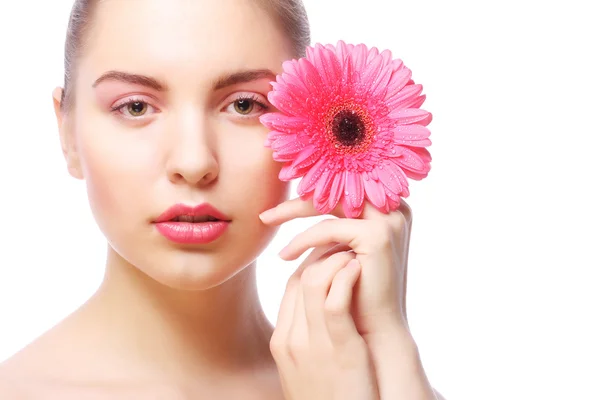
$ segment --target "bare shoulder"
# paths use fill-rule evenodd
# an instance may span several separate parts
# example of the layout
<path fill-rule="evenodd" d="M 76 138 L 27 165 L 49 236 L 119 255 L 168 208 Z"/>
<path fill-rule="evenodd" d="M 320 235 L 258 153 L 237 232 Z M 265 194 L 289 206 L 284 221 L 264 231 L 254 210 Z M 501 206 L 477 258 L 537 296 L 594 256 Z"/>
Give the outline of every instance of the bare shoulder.
<path fill-rule="evenodd" d="M 9 399 L 20 400 L 30 398 L 29 394 L 27 392 L 26 387 L 18 377 L 10 371 L 8 364 L 0 364 L 0 399 Z"/>

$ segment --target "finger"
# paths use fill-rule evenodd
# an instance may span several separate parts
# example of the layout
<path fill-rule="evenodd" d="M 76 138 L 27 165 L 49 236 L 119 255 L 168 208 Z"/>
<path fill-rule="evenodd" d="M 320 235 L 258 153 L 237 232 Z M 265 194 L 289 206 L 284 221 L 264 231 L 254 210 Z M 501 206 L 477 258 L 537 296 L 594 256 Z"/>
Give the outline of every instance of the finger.
<path fill-rule="evenodd" d="M 340 346 L 346 343 L 350 339 L 354 338 L 359 335 L 357 330 L 351 313 L 351 309 L 354 287 L 360 275 L 361 268 L 358 260 L 353 259 L 342 269 L 337 273 L 333 279 L 329 293 L 324 304 L 325 322 L 329 335 L 334 346 Z"/>
<path fill-rule="evenodd" d="M 307 266 L 315 262 L 324 256 L 326 256 L 336 249 L 343 249 L 344 247 L 332 242 L 315 248 L 306 258 L 293 273 L 288 280 L 278 314 L 276 325 L 276 330 L 275 334 L 286 339 L 292 323 L 296 298 L 296 293 L 300 285 L 300 278 Z"/>
<path fill-rule="evenodd" d="M 355 253 L 346 251 L 336 253 L 306 269 L 301 278 L 303 295 L 309 338 L 312 342 L 317 343 L 320 339 L 329 336 L 325 322 L 324 304 L 335 276 L 341 270 L 355 257 Z"/>
<path fill-rule="evenodd" d="M 289 221 L 296 218 L 303 218 L 322 215 L 324 215 L 315 209 L 312 201 L 299 198 L 295 198 L 281 203 L 275 207 L 261 213 L 259 217 L 266 225 L 278 225 Z M 343 219 L 344 215 L 341 205 L 339 205 L 328 214 L 335 216 Z"/>
<path fill-rule="evenodd" d="M 301 354 L 308 346 L 309 341 L 304 299 L 303 290 L 299 289 L 296 294 L 292 322 L 288 334 L 288 346 L 291 358 L 296 362 L 299 362 L 295 357 L 295 355 Z"/>
<path fill-rule="evenodd" d="M 279 254 L 282 259 L 287 260 L 292 260 L 297 258 L 310 248 L 320 246 L 326 243 L 335 242 L 349 246 L 354 251 L 358 254 L 366 253 L 368 246 L 375 240 L 381 240 L 380 236 L 387 237 L 387 232 L 383 231 L 385 225 L 381 223 L 380 232 L 375 232 L 375 225 L 364 220 L 352 219 L 340 219 L 336 220 L 323 220 L 296 236 Z M 362 244 L 358 237 L 359 234 L 363 236 Z"/>
<path fill-rule="evenodd" d="M 371 204 L 369 202 L 365 202 L 365 205 L 363 211 L 359 217 L 359 218 L 364 219 L 384 219 L 388 218 L 389 213 L 388 215 L 380 211 Z M 395 210 L 391 211 L 390 214 L 396 212 L 401 213 L 404 217 L 409 227 L 412 225 L 412 211 L 409 205 L 402 198 L 399 207 Z"/>

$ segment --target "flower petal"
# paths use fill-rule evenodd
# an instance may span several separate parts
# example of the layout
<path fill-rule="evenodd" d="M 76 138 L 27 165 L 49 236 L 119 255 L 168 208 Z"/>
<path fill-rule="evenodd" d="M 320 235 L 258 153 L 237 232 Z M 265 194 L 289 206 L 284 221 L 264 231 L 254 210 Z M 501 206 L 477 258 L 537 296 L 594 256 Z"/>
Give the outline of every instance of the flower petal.
<path fill-rule="evenodd" d="M 348 218 L 355 218 L 359 217 L 362 212 L 363 208 L 363 205 L 359 206 L 360 207 L 355 207 L 351 204 L 351 200 L 348 199 L 348 196 L 343 196 L 341 200 L 342 202 L 342 206 L 344 213 L 344 215 Z"/>
<path fill-rule="evenodd" d="M 332 209 L 335 208 L 340 200 L 344 187 L 343 174 L 339 173 L 336 173 L 333 179 L 330 190 L 328 202 L 328 206 Z"/>
<path fill-rule="evenodd" d="M 383 61 L 382 57 L 378 56 L 368 63 L 362 72 L 360 76 L 361 78 L 361 82 L 364 87 L 364 93 L 373 93 L 373 89 L 375 82 L 379 79 L 381 74 L 384 67 Z"/>
<path fill-rule="evenodd" d="M 378 169 L 378 173 L 380 180 L 392 193 L 396 195 L 400 195 L 408 186 L 408 182 L 404 173 L 401 168 L 396 165 L 393 162 L 387 161 L 382 164 L 382 168 Z"/>
<path fill-rule="evenodd" d="M 379 98 L 385 94 L 387 90 L 388 86 L 392 73 L 392 67 L 388 65 L 384 65 L 378 76 L 372 84 L 371 91 L 371 96 L 375 98 Z"/>
<path fill-rule="evenodd" d="M 395 127 L 393 131 L 394 137 L 394 144 L 399 145 L 404 144 L 414 146 L 423 147 L 431 145 L 431 140 L 429 139 L 430 131 L 427 127 L 416 124 L 412 125 L 399 125 Z M 393 153 L 391 156 L 394 157 Z"/>
<path fill-rule="evenodd" d="M 268 128 L 276 131 L 288 133 L 294 133 L 303 131 L 309 124 L 309 122 L 305 116 L 298 117 L 285 115 L 281 113 L 272 112 L 261 115 L 258 120 Z"/>
<path fill-rule="evenodd" d="M 281 169 L 279 173 L 279 179 L 283 181 L 290 181 L 299 177 L 299 176 L 294 175 L 295 170 L 293 170 L 289 164 L 284 164 Z"/>
<path fill-rule="evenodd" d="M 327 165 L 325 157 L 317 161 L 305 175 L 299 183 L 297 191 L 300 196 L 304 196 L 314 191 L 317 184 L 321 176 L 325 171 Z"/>
<path fill-rule="evenodd" d="M 345 196 L 349 198 L 350 204 L 353 208 L 357 208 L 361 206 L 363 202 L 364 198 L 364 189 L 363 182 L 361 178 L 360 174 L 350 171 L 346 171 L 345 176 Z"/>
<path fill-rule="evenodd" d="M 418 84 L 419 85 L 409 85 L 405 86 L 400 89 L 393 92 L 393 94 L 390 90 L 386 96 L 386 104 L 391 108 L 409 108 L 403 105 L 410 102 L 422 92 L 422 85 Z"/>
<path fill-rule="evenodd" d="M 396 70 L 391 75 L 388 87 L 389 87 L 389 93 L 394 94 L 401 90 L 405 86 L 406 86 L 411 77 L 412 73 L 410 69 L 401 64 L 401 66 Z"/>
<path fill-rule="evenodd" d="M 321 45 L 317 44 L 314 54 L 314 59 L 313 63 L 319 72 L 324 85 L 332 92 L 336 92 L 336 88 L 339 84 L 342 71 L 342 66 L 334 52 L 326 48 Z"/>
<path fill-rule="evenodd" d="M 291 165 L 291 168 L 295 169 L 299 171 L 305 171 L 305 169 L 312 166 L 321 156 L 320 152 L 312 145 L 308 145 L 298 154 Z"/>
<path fill-rule="evenodd" d="M 427 125 L 431 120 L 431 114 L 424 110 L 416 108 L 409 108 L 407 109 L 400 109 L 396 110 L 389 114 L 389 118 L 395 120 L 399 124 L 407 125 L 408 124 L 415 124 Z"/>
<path fill-rule="evenodd" d="M 334 178 L 336 174 L 334 172 L 325 170 L 326 171 L 322 174 L 315 187 L 314 195 L 314 199 L 313 203 L 317 209 L 321 212 L 323 212 L 322 210 L 328 210 L 324 212 L 327 212 L 331 211 L 335 207 L 329 207 L 329 195 L 330 191 Z"/>
<path fill-rule="evenodd" d="M 430 171 L 431 167 L 427 158 L 431 159 L 427 149 L 421 148 L 424 152 L 428 152 L 422 156 L 404 146 L 395 146 L 396 157 L 390 160 L 402 167 L 403 169 L 412 171 L 421 174 L 425 174 Z"/>
<path fill-rule="evenodd" d="M 323 90 L 323 83 L 320 76 L 319 72 L 312 63 L 307 60 L 303 58 L 299 60 L 300 66 L 305 74 L 304 79 L 306 83 L 306 86 L 311 93 L 318 93 Z"/>
<path fill-rule="evenodd" d="M 381 208 L 385 206 L 386 202 L 386 198 L 384 189 L 382 184 L 372 179 L 364 181 L 364 186 L 366 195 L 369 201 L 377 208 Z"/>

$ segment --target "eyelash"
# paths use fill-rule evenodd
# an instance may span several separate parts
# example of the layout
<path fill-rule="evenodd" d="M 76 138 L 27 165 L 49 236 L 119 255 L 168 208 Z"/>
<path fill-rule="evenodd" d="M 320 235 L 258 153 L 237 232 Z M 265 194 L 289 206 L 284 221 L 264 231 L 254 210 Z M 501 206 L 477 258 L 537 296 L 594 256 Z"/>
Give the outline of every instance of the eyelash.
<path fill-rule="evenodd" d="M 259 96 L 255 94 L 251 95 L 244 94 L 237 96 L 235 100 L 227 104 L 228 107 L 236 102 L 248 100 L 259 106 L 262 111 L 265 111 L 269 109 L 269 106 L 262 102 Z M 153 108 L 150 104 L 142 99 L 138 98 L 132 97 L 125 102 L 111 108 L 111 112 L 120 112 L 124 108 L 131 104 L 138 103 L 142 103 L 147 105 Z M 247 116 L 248 115 L 239 114 L 239 118 L 244 119 L 250 119 L 255 117 L 253 115 Z M 125 117 L 128 119 L 135 120 L 140 119 L 144 116 L 140 117 Z"/>

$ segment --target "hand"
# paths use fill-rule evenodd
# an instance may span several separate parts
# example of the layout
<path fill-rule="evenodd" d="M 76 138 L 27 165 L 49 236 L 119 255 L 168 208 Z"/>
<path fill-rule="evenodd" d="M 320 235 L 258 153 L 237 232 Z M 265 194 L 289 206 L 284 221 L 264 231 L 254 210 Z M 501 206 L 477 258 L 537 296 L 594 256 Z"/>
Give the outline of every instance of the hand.
<path fill-rule="evenodd" d="M 288 281 L 270 346 L 279 371 L 280 377 L 286 400 L 379 400 L 376 378 L 366 344 L 356 329 L 350 312 L 353 288 L 360 274 L 360 267 L 354 258 L 354 254 L 346 251 L 347 247 L 326 245 L 317 247 L 304 261 Z"/>
<path fill-rule="evenodd" d="M 281 257 L 288 260 L 295 259 L 312 247 L 325 249 L 336 244 L 353 250 L 360 265 L 360 278 L 356 284 L 351 314 L 358 333 L 364 340 L 375 368 L 378 392 L 381 399 L 405 399 L 434 400 L 436 395 L 425 374 L 416 345 L 409 330 L 406 309 L 407 263 L 412 220 L 412 214 L 408 205 L 402 200 L 399 210 L 384 215 L 367 202 L 359 219 L 345 219 L 341 208 L 335 209 L 331 214 L 340 218 L 322 221 L 295 237 L 280 253 Z M 295 218 L 319 215 L 311 202 L 295 199 L 283 203 L 260 215 L 265 224 L 280 224 Z M 308 299 L 309 293 L 304 293 L 306 302 L 313 301 Z"/>
<path fill-rule="evenodd" d="M 412 220 L 412 214 L 409 206 L 402 200 L 399 210 L 384 215 L 367 202 L 359 219 L 344 219 L 341 207 L 336 208 L 331 214 L 340 218 L 324 220 L 295 237 L 279 254 L 283 259 L 292 260 L 297 258 L 310 248 L 324 246 L 332 242 L 346 245 L 354 251 L 361 266 L 361 278 L 357 285 L 355 309 L 353 315 L 358 332 L 368 341 L 378 334 L 384 334 L 391 330 L 404 332 L 408 341 L 412 339 L 409 334 L 406 307 L 406 294 L 407 262 Z M 314 208 L 312 202 L 298 198 L 282 203 L 260 215 L 265 224 L 280 224 L 297 218 L 321 215 Z"/>

